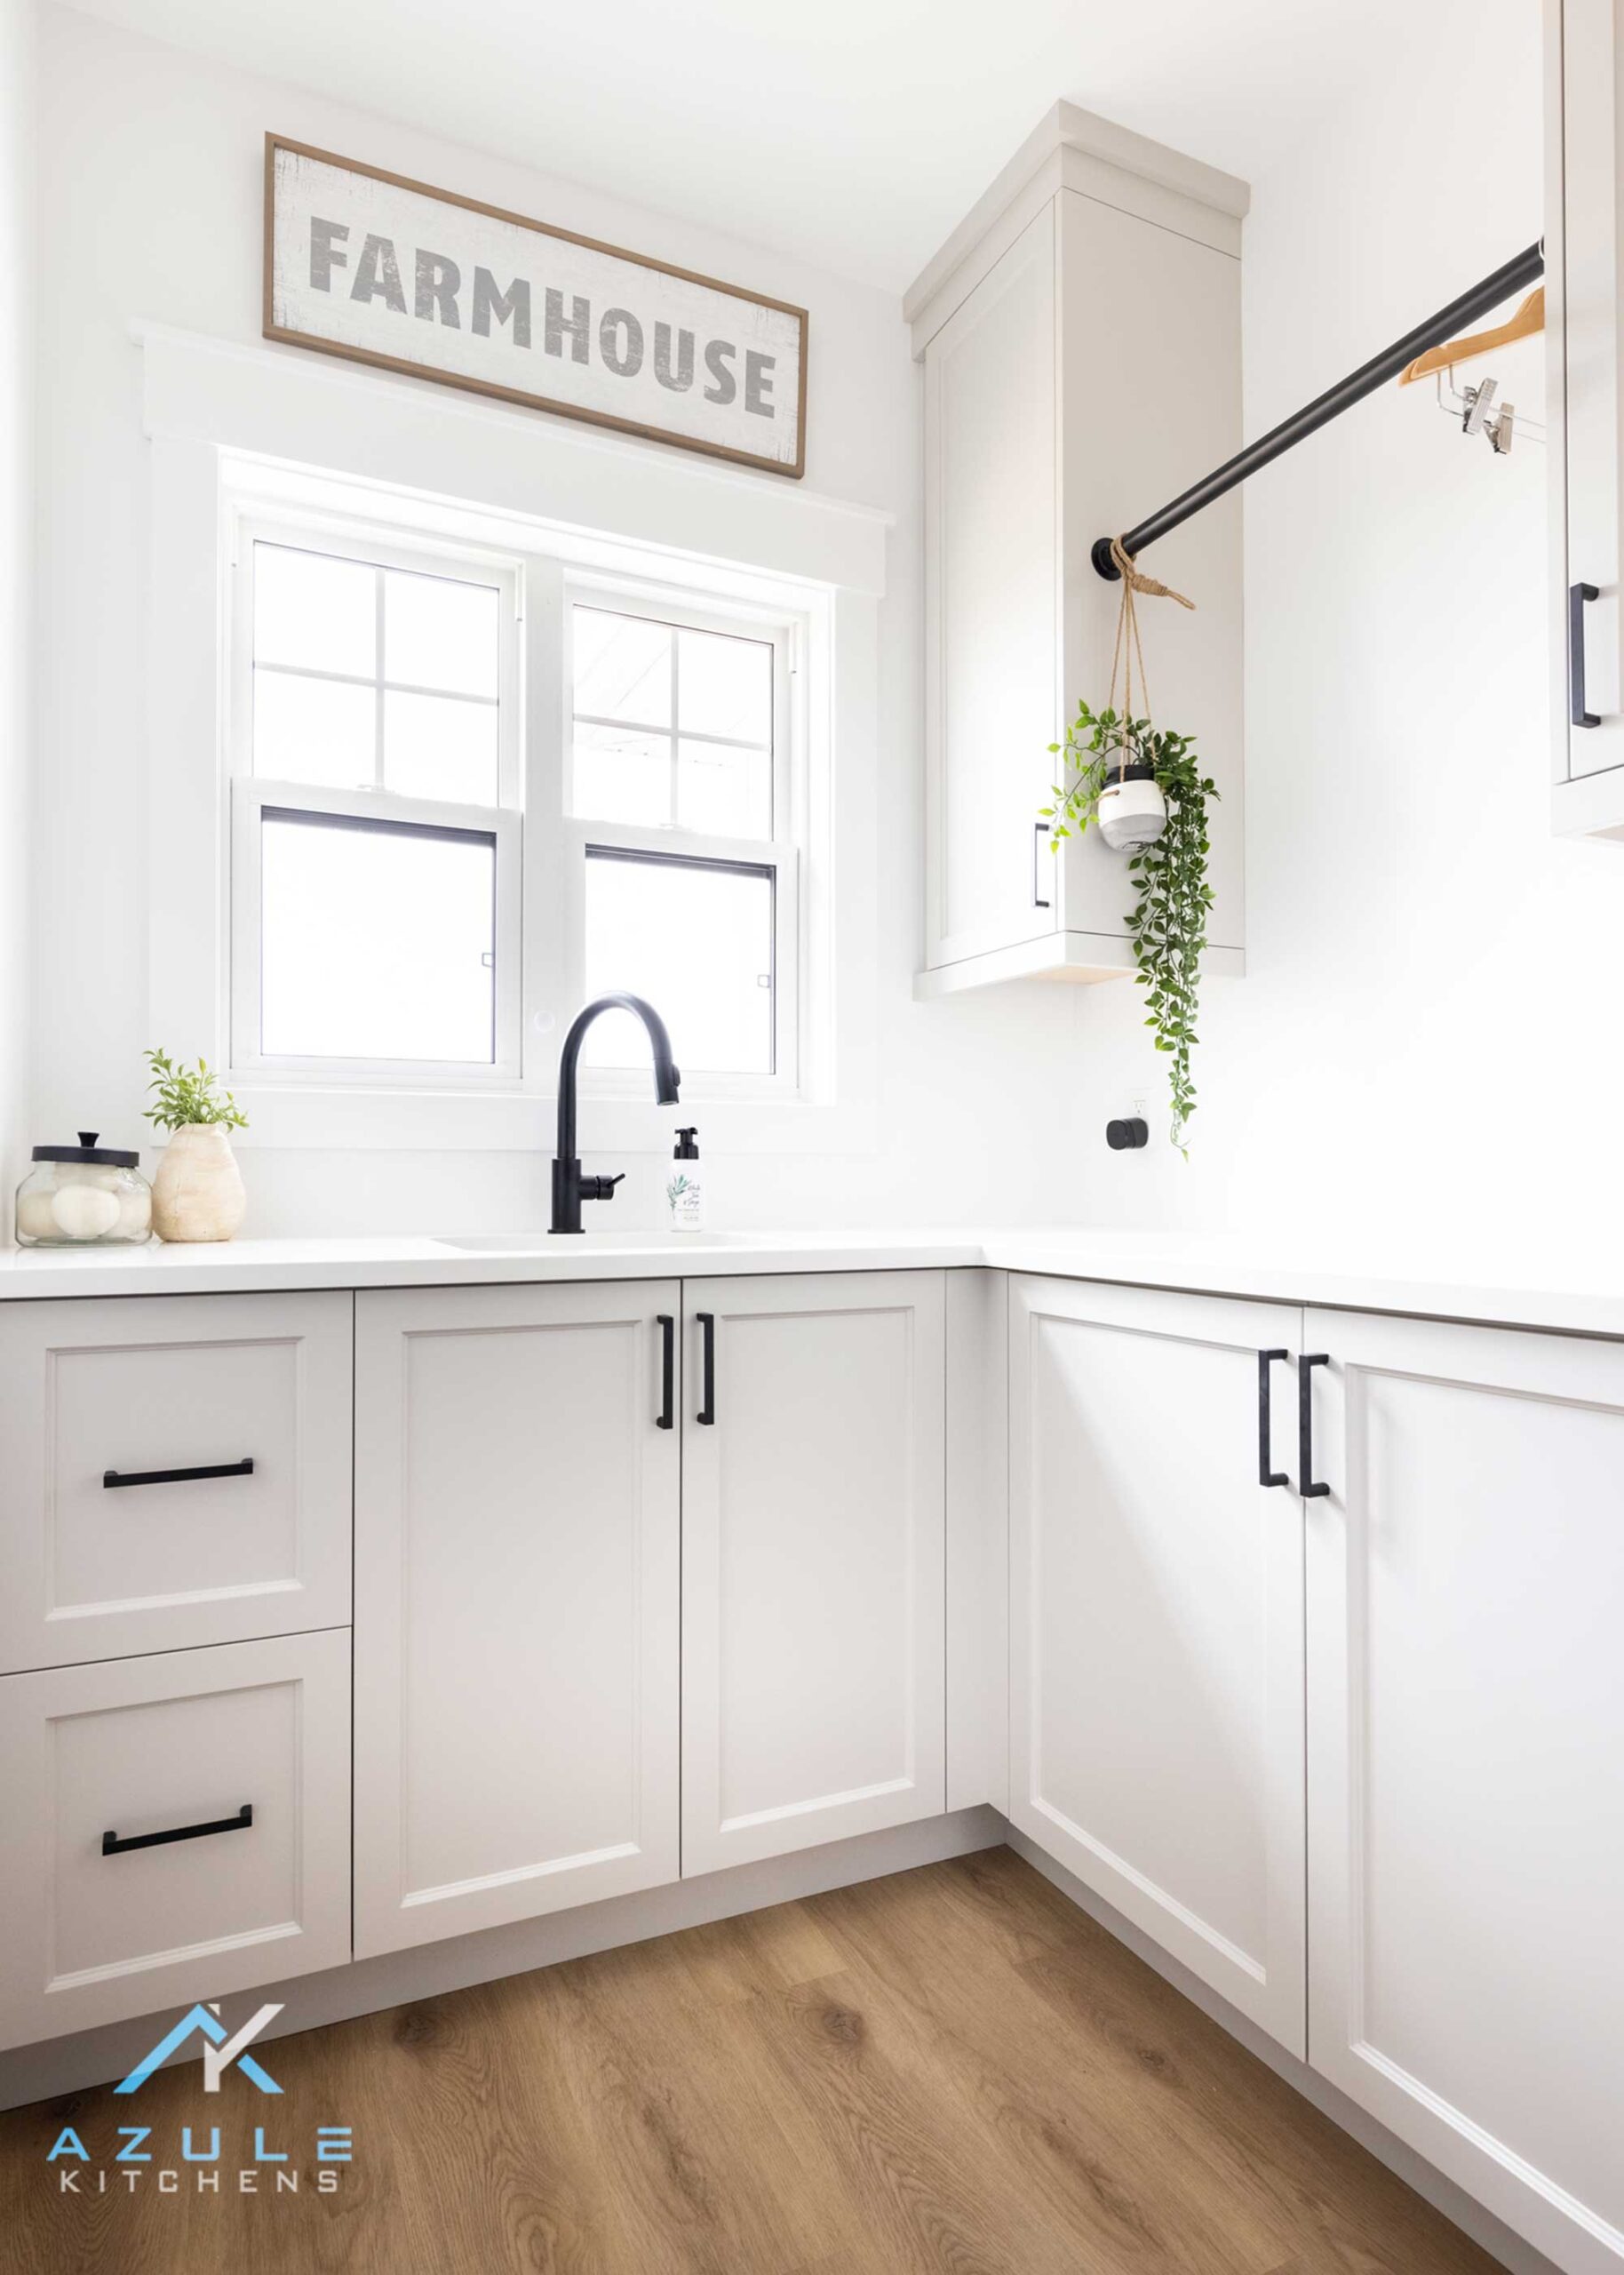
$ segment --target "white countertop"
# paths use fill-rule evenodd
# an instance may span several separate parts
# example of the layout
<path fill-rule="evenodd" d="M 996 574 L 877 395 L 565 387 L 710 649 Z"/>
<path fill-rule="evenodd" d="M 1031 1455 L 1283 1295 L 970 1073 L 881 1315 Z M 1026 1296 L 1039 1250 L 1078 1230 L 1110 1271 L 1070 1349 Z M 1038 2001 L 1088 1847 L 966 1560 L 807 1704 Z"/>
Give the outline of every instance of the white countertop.
<path fill-rule="evenodd" d="M 1073 1278 L 1624 1337 L 1624 1247 L 1601 1246 L 1580 1258 L 1514 1257 L 1501 1243 L 1480 1260 L 1450 1253 L 1353 1254 L 1330 1239 L 1312 1242 L 1259 1235 L 1111 1232 L 1062 1227 L 1011 1231 L 872 1229 L 697 1235 L 623 1233 L 461 1246 L 431 1237 L 248 1241 L 213 1245 L 0 1252 L 0 1299 L 492 1283 L 840 1270 L 986 1266 Z"/>

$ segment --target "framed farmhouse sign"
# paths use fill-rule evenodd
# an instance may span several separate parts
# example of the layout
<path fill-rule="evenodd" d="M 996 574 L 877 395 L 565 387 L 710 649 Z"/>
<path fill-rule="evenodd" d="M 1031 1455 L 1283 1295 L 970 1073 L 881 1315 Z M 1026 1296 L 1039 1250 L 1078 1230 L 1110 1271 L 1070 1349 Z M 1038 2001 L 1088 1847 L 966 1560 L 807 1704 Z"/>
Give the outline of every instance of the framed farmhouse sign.
<path fill-rule="evenodd" d="M 265 337 L 437 381 L 798 478 L 804 473 L 808 314 L 802 309 L 303 145 L 267 136 Z"/>

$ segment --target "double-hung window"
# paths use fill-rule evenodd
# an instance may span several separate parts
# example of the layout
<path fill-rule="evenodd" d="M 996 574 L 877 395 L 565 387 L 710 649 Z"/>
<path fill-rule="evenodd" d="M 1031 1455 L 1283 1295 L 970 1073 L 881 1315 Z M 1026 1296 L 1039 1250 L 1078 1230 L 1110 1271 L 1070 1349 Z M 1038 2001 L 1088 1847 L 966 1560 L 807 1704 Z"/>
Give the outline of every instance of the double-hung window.
<path fill-rule="evenodd" d="M 714 595 L 523 547 L 486 551 L 400 526 L 272 519 L 245 509 L 235 519 L 230 645 L 229 1062 L 251 1085 L 410 1090 L 548 1090 L 564 1026 L 585 1000 L 613 991 L 645 995 L 665 1017 L 684 1077 L 684 1099 L 797 1096 L 803 1077 L 800 982 L 804 788 L 795 761 L 798 620 L 737 587 Z M 647 1090 L 647 1039 L 630 1019 L 598 1021 L 582 1054 L 585 1087 L 612 1096 Z"/>
<path fill-rule="evenodd" d="M 717 1091 L 795 1084 L 797 865 L 789 745 L 789 641 L 782 628 L 574 586 L 566 590 L 566 671 L 570 699 L 568 802 L 582 885 L 581 995 L 624 987 L 651 999 L 665 1015 L 681 1065 Z M 588 1037 L 584 1063 L 601 1067 L 642 1066 L 647 1046 L 625 1022 L 601 1022 Z"/>
<path fill-rule="evenodd" d="M 406 1084 L 516 1079 L 520 1068 L 521 789 L 515 566 L 245 522 L 240 526 L 234 649 L 231 1033 L 233 1069 L 288 1078 Z"/>

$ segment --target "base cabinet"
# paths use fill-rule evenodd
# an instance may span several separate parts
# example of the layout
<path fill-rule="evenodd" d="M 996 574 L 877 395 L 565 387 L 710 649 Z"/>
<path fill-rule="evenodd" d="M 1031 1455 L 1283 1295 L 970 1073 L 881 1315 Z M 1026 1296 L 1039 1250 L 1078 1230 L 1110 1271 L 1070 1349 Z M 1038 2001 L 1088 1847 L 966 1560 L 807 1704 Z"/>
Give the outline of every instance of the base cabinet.
<path fill-rule="evenodd" d="M 362 1293 L 356 1319 L 355 1954 L 365 1956 L 660 1884 L 678 1877 L 679 1437 L 676 1409 L 677 1284 L 623 1282 Z M 668 1337 L 673 1368 L 669 1428 L 664 1380 Z"/>
<path fill-rule="evenodd" d="M 1023 1278 L 1012 1281 L 1010 1305 L 1010 1816 L 1023 1832 L 1294 2053 L 1304 2054 L 1302 1516 L 1293 1485 L 1260 1483 L 1259 1352 L 1274 1350 L 1280 1446 L 1286 1448 L 1300 1312 L 1265 1305 Z"/>
<path fill-rule="evenodd" d="M 944 1809 L 943 1282 L 938 1271 L 693 1281 L 685 1284 L 686 1397 L 683 1496 L 683 1872 L 692 1875 L 935 1815 Z"/>
<path fill-rule="evenodd" d="M 1572 2275 L 1616 2275 L 1624 2263 L 1624 1665 L 1618 1633 L 1624 1597 L 1624 1347 L 1616 1343 L 1310 1311 L 1308 1347 L 1331 1355 L 1314 1386 L 1322 1475 L 1333 1490 L 1310 1503 L 1308 1530 L 1310 2056 L 1314 2067 Z"/>
<path fill-rule="evenodd" d="M 339 1965 L 349 1959 L 350 1664 L 348 1632 L 335 1630 L 7 1675 L 0 1687 L 0 2046 L 14 2047 Z"/>

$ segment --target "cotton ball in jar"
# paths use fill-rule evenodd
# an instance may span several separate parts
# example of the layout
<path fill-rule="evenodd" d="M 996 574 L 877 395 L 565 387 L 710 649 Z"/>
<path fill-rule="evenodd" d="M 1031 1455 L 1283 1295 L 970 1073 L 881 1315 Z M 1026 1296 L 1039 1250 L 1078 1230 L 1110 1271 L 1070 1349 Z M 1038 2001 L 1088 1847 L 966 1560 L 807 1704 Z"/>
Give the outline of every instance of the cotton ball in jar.
<path fill-rule="evenodd" d="M 120 1206 L 117 1194 L 103 1187 L 75 1183 L 60 1188 L 52 1197 L 52 1212 L 58 1230 L 69 1239 L 92 1240 L 109 1233 L 119 1218 Z"/>
<path fill-rule="evenodd" d="M 52 1209 L 52 1193 L 36 1190 L 23 1193 L 17 1201 L 16 1228 L 20 1238 L 33 1240 L 49 1240 L 56 1235 L 59 1230 Z"/>
<path fill-rule="evenodd" d="M 143 1239 L 150 1236 L 152 1208 L 150 1189 L 142 1183 L 132 1182 L 122 1189 L 119 1197 L 119 1212 L 116 1228 L 119 1237 L 126 1239 Z"/>

